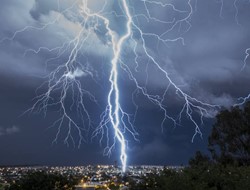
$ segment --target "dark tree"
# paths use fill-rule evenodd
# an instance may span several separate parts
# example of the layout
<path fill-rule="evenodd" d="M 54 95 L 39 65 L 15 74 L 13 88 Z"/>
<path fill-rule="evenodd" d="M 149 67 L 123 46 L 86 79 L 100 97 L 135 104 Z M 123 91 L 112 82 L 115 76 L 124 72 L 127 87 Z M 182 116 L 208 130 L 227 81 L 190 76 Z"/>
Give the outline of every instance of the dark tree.
<path fill-rule="evenodd" d="M 209 138 L 209 149 L 211 152 L 213 158 L 216 162 L 221 163 L 225 165 L 229 164 L 242 165 L 250 165 L 250 102 L 246 103 L 244 108 L 236 107 L 231 108 L 231 110 L 224 110 L 219 113 L 216 118 L 216 122 L 213 126 L 212 132 Z"/>
<path fill-rule="evenodd" d="M 76 183 L 76 182 L 73 178 L 60 175 L 61 174 L 48 174 L 45 172 L 31 172 L 24 176 L 19 180 L 9 186 L 8 190 L 73 190 Z"/>
<path fill-rule="evenodd" d="M 197 166 L 206 166 L 211 162 L 209 156 L 203 154 L 199 151 L 197 151 L 193 159 L 192 157 L 189 161 L 189 165 L 192 167 Z"/>

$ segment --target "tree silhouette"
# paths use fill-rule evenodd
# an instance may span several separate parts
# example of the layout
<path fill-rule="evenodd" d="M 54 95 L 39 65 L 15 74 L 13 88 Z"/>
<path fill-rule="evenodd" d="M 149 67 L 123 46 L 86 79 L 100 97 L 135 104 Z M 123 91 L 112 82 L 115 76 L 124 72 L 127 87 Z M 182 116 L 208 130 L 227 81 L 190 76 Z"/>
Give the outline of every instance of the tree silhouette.
<path fill-rule="evenodd" d="M 197 151 L 193 159 L 192 157 L 189 161 L 189 165 L 192 167 L 197 166 L 206 166 L 211 162 L 209 156 L 203 154 L 199 151 Z"/>
<path fill-rule="evenodd" d="M 245 108 L 240 108 L 239 106 L 231 108 L 231 110 L 223 110 L 217 115 L 215 124 L 213 126 L 212 132 L 209 138 L 209 149 L 212 155 L 212 157 L 215 161 L 223 164 L 250 165 L 250 102 L 247 102 L 244 107 Z"/>
<path fill-rule="evenodd" d="M 73 190 L 76 183 L 76 182 L 73 178 L 60 175 L 61 174 L 48 174 L 45 172 L 31 172 L 24 176 L 19 180 L 9 186 L 8 190 Z"/>

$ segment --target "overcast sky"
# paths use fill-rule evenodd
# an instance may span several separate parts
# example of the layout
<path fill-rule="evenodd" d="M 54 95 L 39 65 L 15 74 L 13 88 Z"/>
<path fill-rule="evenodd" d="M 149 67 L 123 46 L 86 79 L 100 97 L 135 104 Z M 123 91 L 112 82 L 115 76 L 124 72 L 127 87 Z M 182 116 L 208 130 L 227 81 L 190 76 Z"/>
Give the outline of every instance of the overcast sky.
<path fill-rule="evenodd" d="M 97 28 L 86 27 L 81 13 L 82 1 L 66 0 L 27 0 L 23 1 L 11 0 L 1 0 L 0 5 L 0 136 L 0 165 L 36 164 L 43 165 L 70 165 L 106 163 L 112 164 L 115 160 L 119 160 L 119 145 L 113 152 L 110 158 L 102 155 L 105 147 L 105 137 L 103 146 L 99 145 L 99 136 L 91 140 L 92 133 L 100 121 L 100 114 L 104 111 L 107 104 L 107 97 L 110 84 L 108 79 L 111 67 L 112 49 L 107 31 L 103 22 L 93 25 L 97 20 L 93 19 L 88 24 Z M 191 0 L 192 13 L 188 19 L 177 25 L 170 31 L 166 33 L 173 25 L 174 21 L 182 20 L 189 15 L 191 10 L 187 0 L 172 1 L 168 0 L 147 1 L 143 0 L 130 0 L 128 2 L 135 26 L 133 26 L 133 35 L 126 41 L 122 50 L 120 60 L 127 65 L 140 86 L 144 86 L 149 94 L 162 96 L 169 83 L 163 73 L 159 71 L 143 52 L 143 41 L 136 27 L 146 34 L 155 34 L 144 38 L 147 51 L 168 74 L 172 81 L 185 93 L 206 103 L 219 105 L 227 108 L 238 102 L 236 98 L 249 96 L 250 90 L 250 71 L 249 60 L 244 64 L 246 49 L 250 47 L 250 4 L 248 0 L 225 0 L 223 7 L 220 0 Z M 129 114 L 133 114 L 136 108 L 135 104 L 139 106 L 134 125 L 139 134 L 137 142 L 127 133 L 125 134 L 128 141 L 128 164 L 152 164 L 173 165 L 186 164 L 197 149 L 206 152 L 207 139 L 214 121 L 213 116 L 220 109 L 208 110 L 211 115 L 204 118 L 204 124 L 199 125 L 204 137 L 196 136 L 193 143 L 191 142 L 195 129 L 194 125 L 183 113 L 183 118 L 179 125 L 175 126 L 171 120 L 166 120 L 161 127 L 164 115 L 160 107 L 152 103 L 139 91 L 135 91 L 135 83 L 123 69 L 119 67 L 119 81 L 121 105 Z M 66 47 L 68 42 L 78 35 L 80 31 L 84 31 L 83 37 L 89 35 L 77 57 L 76 70 L 68 74 L 68 78 L 74 78 L 80 82 L 83 88 L 89 91 L 96 99 L 97 103 L 92 102 L 86 95 L 83 99 L 92 119 L 92 124 L 88 134 L 83 134 L 87 141 L 82 143 L 80 148 L 74 147 L 72 143 L 68 147 L 64 142 L 68 127 L 67 123 L 63 123 L 62 132 L 58 137 L 57 143 L 52 143 L 56 136 L 58 127 L 50 127 L 61 116 L 57 106 L 48 107 L 46 116 L 35 109 L 33 113 L 25 111 L 31 108 L 35 102 L 33 98 L 40 95 L 48 90 L 48 74 L 65 63 L 69 56 L 72 44 Z M 107 3 L 102 15 L 110 20 L 110 27 L 116 34 L 118 39 L 126 30 L 126 18 L 121 5 L 118 1 L 106 0 L 92 0 L 88 5 L 92 11 L 99 11 Z M 175 87 L 171 86 L 163 102 L 169 115 L 176 119 L 184 103 L 183 97 L 177 96 Z M 178 39 L 181 37 L 185 40 L 163 43 L 157 40 L 156 34 L 166 40 Z M 73 97 L 65 102 L 67 107 L 75 97 L 70 88 L 68 96 Z M 200 114 L 194 110 L 193 117 L 198 122 Z M 60 90 L 51 95 L 56 100 L 60 94 Z M 173 3 L 177 11 L 170 6 L 162 6 L 167 3 Z M 76 130 L 73 135 L 77 142 L 79 137 Z M 72 109 L 70 115 L 77 116 L 77 111 Z"/>

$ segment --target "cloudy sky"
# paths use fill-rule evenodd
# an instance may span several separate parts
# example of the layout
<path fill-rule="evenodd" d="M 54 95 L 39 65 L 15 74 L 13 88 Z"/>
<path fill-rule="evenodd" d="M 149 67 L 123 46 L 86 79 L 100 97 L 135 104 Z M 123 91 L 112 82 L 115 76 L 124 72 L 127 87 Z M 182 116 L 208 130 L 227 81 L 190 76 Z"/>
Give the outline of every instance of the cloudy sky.
<path fill-rule="evenodd" d="M 238 102 L 238 97 L 246 97 L 250 92 L 250 67 L 247 59 L 244 63 L 247 48 L 250 48 L 250 4 L 248 0 L 226 0 L 223 5 L 220 0 L 191 0 L 190 5 L 188 0 L 173 1 L 169 0 L 129 0 L 128 4 L 133 19 L 132 34 L 123 45 L 118 68 L 119 75 L 118 82 L 120 89 L 120 104 L 124 111 L 130 114 L 135 128 L 138 133 L 138 141 L 134 140 L 128 131 L 124 134 L 128 142 L 128 164 L 162 164 L 171 165 L 186 164 L 196 150 L 206 151 L 207 139 L 214 121 L 213 116 L 223 107 L 229 107 Z M 88 18 L 84 12 L 84 1 L 76 0 L 28 0 L 24 1 L 10 0 L 1 0 L 0 5 L 0 143 L 0 165 L 36 164 L 41 165 L 59 165 L 110 164 L 119 159 L 119 143 L 110 157 L 103 156 L 103 151 L 106 145 L 106 134 L 103 140 L 103 145 L 98 144 L 101 134 L 92 139 L 93 133 L 101 121 L 100 116 L 107 106 L 107 98 L 110 87 L 109 76 L 111 68 L 111 60 L 113 55 L 111 39 L 104 21 L 95 17 Z M 65 72 L 60 66 L 65 65 L 77 43 L 77 39 L 80 39 L 78 52 L 70 70 L 63 79 L 78 82 L 69 86 L 64 104 L 69 115 L 79 126 L 87 130 L 81 130 L 84 140 L 79 148 L 69 139 L 69 146 L 64 143 L 70 124 L 65 120 L 60 128 L 55 121 L 62 117 L 62 110 L 59 104 L 52 104 L 59 101 L 62 94 L 62 85 L 57 86 L 52 92 L 46 109 L 35 103 L 43 93 L 49 92 L 48 85 L 55 84 Z M 119 1 L 107 0 L 89 0 L 87 6 L 91 13 L 98 12 L 110 22 L 109 27 L 114 33 L 117 39 L 126 33 L 126 16 L 122 5 Z M 185 113 L 186 107 L 179 122 L 178 117 L 186 101 L 176 87 L 189 96 L 205 103 L 219 106 L 210 108 L 201 104 L 197 104 L 208 111 L 204 118 L 204 124 L 199 123 L 200 111 L 193 108 L 192 117 L 199 125 L 204 138 L 197 135 L 192 143 L 192 138 L 195 131 L 195 125 Z M 80 94 L 76 84 L 80 84 L 84 92 L 82 98 L 91 119 L 91 125 L 88 126 L 87 114 L 79 114 L 76 103 Z M 162 105 L 168 115 L 178 121 L 178 125 L 174 125 L 170 118 L 164 121 L 164 110 L 158 105 L 149 100 L 141 90 L 136 90 L 136 83 L 148 94 L 155 98 L 162 98 Z M 79 140 L 79 132 L 72 126 L 72 136 L 77 144 Z M 150 57 L 154 59 L 165 72 L 160 71 Z M 53 141 L 57 136 L 57 142 Z M 164 73 L 168 74 L 169 80 Z"/>

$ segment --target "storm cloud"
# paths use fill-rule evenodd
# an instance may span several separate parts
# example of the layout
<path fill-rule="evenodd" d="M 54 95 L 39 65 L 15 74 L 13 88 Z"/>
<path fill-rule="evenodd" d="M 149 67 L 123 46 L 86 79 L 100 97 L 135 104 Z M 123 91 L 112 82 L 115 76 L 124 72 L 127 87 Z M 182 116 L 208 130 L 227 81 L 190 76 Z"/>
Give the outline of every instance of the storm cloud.
<path fill-rule="evenodd" d="M 59 164 L 111 163 L 116 159 L 118 152 L 114 153 L 110 160 L 102 155 L 103 147 L 100 147 L 98 139 L 93 140 L 92 144 L 87 146 L 83 144 L 80 149 L 67 148 L 62 139 L 56 145 L 51 146 L 57 130 L 51 126 L 55 120 L 57 112 L 53 109 L 49 109 L 45 118 L 42 113 L 22 114 L 32 106 L 34 97 L 46 89 L 42 84 L 46 83 L 48 74 L 59 65 L 66 62 L 70 53 L 69 49 L 59 49 L 65 47 L 65 43 L 71 40 L 82 30 L 88 38 L 82 47 L 79 58 L 82 64 L 74 72 L 68 73 L 68 78 L 78 78 L 86 88 L 98 98 L 98 105 L 93 106 L 87 101 L 87 106 L 93 114 L 93 127 L 97 126 L 100 119 L 100 113 L 105 110 L 112 54 L 112 48 L 107 30 L 102 22 L 94 29 L 83 26 L 80 14 L 81 1 L 76 0 L 27 0 L 23 1 L 7 0 L 2 0 L 0 4 L 0 139 L 1 164 Z M 193 13 L 190 20 L 162 36 L 167 39 L 174 39 L 181 35 L 184 40 L 179 40 L 162 43 L 156 37 L 146 36 L 145 43 L 148 51 L 168 73 L 172 81 L 189 95 L 202 101 L 227 107 L 231 106 L 241 97 L 247 96 L 250 91 L 250 66 L 248 62 L 243 69 L 246 49 L 250 47 L 250 2 L 240 0 L 235 8 L 233 0 L 225 2 L 223 8 L 218 1 L 192 0 Z M 134 124 L 139 134 L 140 143 L 129 138 L 129 154 L 136 156 L 130 159 L 130 164 L 185 164 L 196 149 L 206 150 L 206 138 L 209 134 L 213 119 L 217 112 L 211 113 L 202 130 L 204 134 L 204 140 L 197 138 L 196 142 L 190 143 L 195 128 L 191 122 L 184 118 L 181 126 L 175 126 L 168 120 L 161 129 L 163 114 L 158 107 L 139 93 L 134 100 L 131 95 L 135 89 L 135 85 L 127 73 L 120 68 L 121 103 L 129 111 L 133 112 L 135 108 L 133 100 L 139 105 L 138 114 Z M 146 86 L 148 91 L 154 95 L 163 94 L 168 85 L 168 81 L 151 63 L 146 57 L 143 51 L 143 43 L 138 32 L 134 29 L 134 36 L 127 41 L 122 52 L 121 60 L 130 68 L 139 83 Z M 189 6 L 187 2 L 182 0 L 174 1 L 158 1 L 163 3 L 172 2 L 180 12 L 176 12 L 170 7 L 163 7 L 159 5 L 139 0 L 129 1 L 134 20 L 144 33 L 162 34 L 172 26 L 154 21 L 158 19 L 170 22 L 176 19 L 181 19 L 188 15 Z M 124 33 L 126 20 L 118 2 L 107 0 L 105 11 L 109 13 L 105 15 L 111 22 L 110 26 L 119 37 Z M 176 94 L 174 89 L 170 89 L 168 99 L 168 111 L 172 117 L 177 117 L 182 103 Z M 89 1 L 88 6 L 94 11 L 100 10 L 106 1 Z M 156 19 L 149 20 L 142 15 L 147 15 L 147 7 L 150 11 L 150 16 Z M 16 153 L 20 149 L 22 153 L 16 161 Z M 133 52 L 136 43 L 137 58 Z M 57 55 L 61 55 L 59 59 L 53 60 Z M 135 65 L 135 58 L 140 63 Z M 152 158 L 153 153 L 158 156 Z M 10 144 L 7 149 L 6 144 Z"/>

